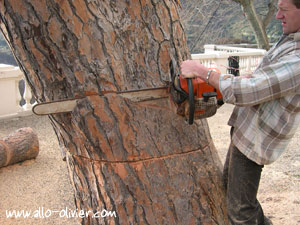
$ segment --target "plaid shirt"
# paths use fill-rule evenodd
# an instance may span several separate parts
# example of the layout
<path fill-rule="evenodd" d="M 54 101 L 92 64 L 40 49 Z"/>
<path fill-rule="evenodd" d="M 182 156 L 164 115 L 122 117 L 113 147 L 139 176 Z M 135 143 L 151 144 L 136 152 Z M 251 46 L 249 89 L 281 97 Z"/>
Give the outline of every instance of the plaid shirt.
<path fill-rule="evenodd" d="M 226 103 L 230 103 L 236 105 L 228 123 L 229 125 L 234 127 L 234 132 L 232 138 L 232 143 L 244 154 L 250 159 L 260 165 L 269 164 L 273 162 L 283 153 L 291 139 L 295 133 L 300 121 L 300 33 L 289 34 L 282 36 L 278 43 L 264 56 L 260 64 L 253 74 L 251 78 L 241 78 L 226 74 L 220 76 L 220 90 Z"/>

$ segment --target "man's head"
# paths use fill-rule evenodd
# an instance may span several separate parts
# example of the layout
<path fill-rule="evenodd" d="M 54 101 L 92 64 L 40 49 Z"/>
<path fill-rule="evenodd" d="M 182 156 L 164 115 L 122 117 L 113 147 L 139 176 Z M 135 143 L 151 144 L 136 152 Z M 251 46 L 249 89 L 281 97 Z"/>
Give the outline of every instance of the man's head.
<path fill-rule="evenodd" d="M 279 0 L 278 5 L 278 11 L 275 18 L 281 20 L 282 24 L 283 33 L 286 34 L 300 32 L 300 0 Z"/>

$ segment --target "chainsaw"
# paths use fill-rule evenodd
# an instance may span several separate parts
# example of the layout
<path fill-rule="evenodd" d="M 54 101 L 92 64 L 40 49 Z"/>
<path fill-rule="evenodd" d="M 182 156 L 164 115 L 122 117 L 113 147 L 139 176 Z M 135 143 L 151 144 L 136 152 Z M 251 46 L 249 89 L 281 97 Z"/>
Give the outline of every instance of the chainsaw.
<path fill-rule="evenodd" d="M 188 119 L 189 124 L 193 124 L 194 120 L 197 120 L 210 117 L 214 115 L 219 107 L 224 104 L 222 98 L 220 91 L 215 88 L 199 78 L 189 78 L 185 79 L 179 74 L 175 72 L 175 64 L 173 60 L 170 63 L 170 76 L 172 81 L 171 84 L 170 91 L 173 101 L 179 105 L 187 101 L 188 101 L 188 104 L 185 104 L 184 110 L 184 114 Z"/>
<path fill-rule="evenodd" d="M 218 107 L 222 104 L 222 97 L 221 93 L 203 81 L 199 78 L 187 79 L 183 78 L 180 74 L 175 72 L 175 64 L 173 60 L 171 60 L 169 65 L 170 69 L 170 77 L 166 86 L 151 88 L 147 88 L 135 90 L 117 91 L 103 91 L 99 93 L 92 93 L 80 97 L 41 103 L 35 105 L 32 110 L 37 115 L 45 115 L 70 112 L 76 107 L 78 100 L 89 96 L 106 96 L 115 94 L 135 102 L 153 101 L 159 99 L 171 97 L 172 101 L 178 105 L 181 110 L 183 107 L 183 112 L 176 112 L 180 115 L 187 117 L 189 124 L 193 124 L 194 120 L 206 118 L 213 116 L 216 112 Z"/>

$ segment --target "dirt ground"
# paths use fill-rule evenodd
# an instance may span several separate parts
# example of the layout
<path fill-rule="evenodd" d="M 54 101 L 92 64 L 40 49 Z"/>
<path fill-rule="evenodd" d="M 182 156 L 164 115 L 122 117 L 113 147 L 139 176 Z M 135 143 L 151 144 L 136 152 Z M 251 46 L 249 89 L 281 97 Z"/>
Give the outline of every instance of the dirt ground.
<path fill-rule="evenodd" d="M 68 173 L 66 163 L 62 158 L 56 137 L 47 117 L 38 117 L 33 115 L 27 117 L 17 118 L 6 120 L 0 120 L 0 138 L 6 136 L 10 133 L 19 128 L 26 127 L 31 127 L 38 134 L 40 145 L 40 151 L 39 155 L 35 160 L 31 160 L 11 166 L 0 168 L 0 224 L 3 225 L 58 225 L 62 224 L 67 225 L 75 225 L 79 224 L 77 219 L 71 215 L 75 210 L 73 195 L 73 190 L 69 181 Z M 279 160 L 269 166 L 265 166 L 261 182 L 259 193 L 259 197 L 266 215 L 272 219 L 274 225 L 293 225 L 300 224 L 300 151 L 299 147 L 300 139 L 300 128 L 288 149 Z M 231 105 L 226 105 L 221 107 L 216 115 L 208 120 L 212 137 L 220 155 L 222 162 L 224 162 L 229 142 L 229 128 L 226 124 L 232 109 Z M 28 218 L 7 218 L 8 213 L 13 213 L 13 209 L 20 213 L 31 213 Z M 34 214 L 36 218 L 31 218 Z"/>

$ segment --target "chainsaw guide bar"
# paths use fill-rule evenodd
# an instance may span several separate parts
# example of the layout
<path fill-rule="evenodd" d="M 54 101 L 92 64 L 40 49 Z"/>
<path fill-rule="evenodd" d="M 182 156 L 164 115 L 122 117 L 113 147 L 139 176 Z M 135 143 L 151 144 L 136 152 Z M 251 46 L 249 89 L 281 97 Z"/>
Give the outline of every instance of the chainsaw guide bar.
<path fill-rule="evenodd" d="M 169 91 L 168 93 L 169 86 L 165 86 L 161 87 L 153 88 L 134 90 L 124 91 L 117 92 L 113 91 L 107 91 L 102 93 L 89 95 L 77 98 L 71 99 L 53 101 L 51 102 L 39 103 L 34 106 L 32 110 L 36 115 L 45 115 L 61 113 L 72 112 L 77 105 L 77 101 L 86 97 L 93 96 L 106 96 L 115 94 L 124 98 L 128 99 L 133 102 L 140 102 L 147 101 L 156 100 L 169 97 Z"/>
<path fill-rule="evenodd" d="M 219 107 L 223 104 L 222 95 L 219 90 L 215 89 L 215 88 L 199 78 L 186 79 L 179 73 L 175 69 L 175 61 L 171 60 L 169 64 L 169 80 L 163 80 L 167 84 L 164 86 L 151 88 L 147 88 L 135 90 L 119 91 L 103 91 L 100 93 L 95 93 L 76 98 L 40 103 L 35 105 L 32 110 L 37 115 L 45 115 L 61 113 L 72 112 L 76 106 L 78 100 L 91 96 L 98 96 L 103 97 L 111 95 L 119 96 L 134 102 L 145 102 L 147 107 L 149 107 L 156 105 L 151 103 L 151 101 L 166 98 L 168 98 L 183 110 L 177 110 L 177 114 L 186 117 L 190 126 L 196 120 L 207 118 L 214 115 Z"/>

